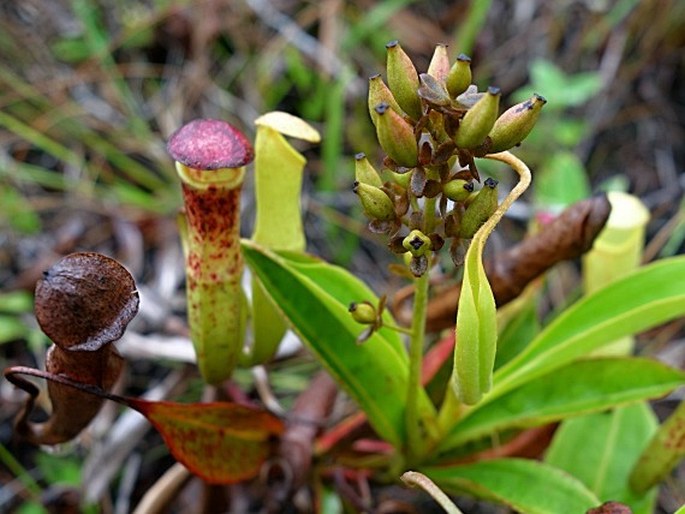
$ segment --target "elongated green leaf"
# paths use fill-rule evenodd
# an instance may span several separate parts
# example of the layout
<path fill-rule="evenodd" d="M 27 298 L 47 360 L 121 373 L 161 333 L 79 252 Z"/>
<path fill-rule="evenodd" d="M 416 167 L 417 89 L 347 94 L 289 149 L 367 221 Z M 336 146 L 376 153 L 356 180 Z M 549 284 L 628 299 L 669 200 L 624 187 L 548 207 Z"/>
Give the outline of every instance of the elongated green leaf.
<path fill-rule="evenodd" d="M 628 477 L 633 466 L 656 430 L 658 425 L 655 415 L 646 403 L 640 403 L 604 412 L 600 412 L 564 421 L 556 433 L 545 458 L 546 462 L 570 473 L 579 479 L 603 501 L 616 501 L 629 505 L 634 514 L 652 514 L 656 498 L 656 489 L 641 495 L 632 491 L 628 484 Z"/>
<path fill-rule="evenodd" d="M 501 367 L 523 351 L 526 345 L 532 341 L 541 330 L 537 312 L 537 302 L 535 297 L 529 297 L 525 299 L 523 304 L 518 307 L 519 311 L 504 327 L 499 336 L 495 364 L 496 369 Z M 517 303 L 521 298 L 520 296 Z"/>
<path fill-rule="evenodd" d="M 289 266 L 318 285 L 320 289 L 333 298 L 340 300 L 341 304 L 346 307 L 345 321 L 350 319 L 348 298 L 365 299 L 375 304 L 377 300 L 375 293 L 362 282 L 341 267 L 327 264 L 319 259 L 305 254 L 290 252 L 279 252 L 280 256 L 287 260 Z M 406 349 L 398 332 L 387 328 L 381 328 L 379 333 L 389 344 L 390 348 L 397 353 L 399 359 L 408 362 Z M 387 309 L 383 315 L 384 320 L 394 326 L 395 321 Z M 364 330 L 361 325 L 354 323 L 356 334 Z"/>
<path fill-rule="evenodd" d="M 441 446 L 442 449 L 454 448 L 467 441 L 483 437 L 505 429 L 530 427 L 619 405 L 663 395 L 685 383 L 685 373 L 668 367 L 656 361 L 634 358 L 600 358 L 602 359 L 578 361 L 521 386 L 474 410 L 455 426 Z"/>
<path fill-rule="evenodd" d="M 344 270 L 303 254 L 270 252 L 249 241 L 243 241 L 243 250 L 246 261 L 303 341 L 338 382 L 359 404 L 380 436 L 395 445 L 400 445 L 405 441 L 404 413 L 408 382 L 408 363 L 406 353 L 398 335 L 385 328 L 374 334 L 361 346 L 354 342 L 362 327 L 353 321 L 348 311 L 349 303 L 366 299 L 375 302 L 375 295 L 364 284 Z M 433 410 L 427 397 L 423 391 L 419 399 L 422 412 Z"/>
<path fill-rule="evenodd" d="M 463 466 L 421 469 L 421 471 L 434 481 L 445 491 L 452 494 L 470 494 L 480 498 L 505 504 L 517 511 L 533 514 L 584 513 L 588 509 L 600 504 L 600 500 L 578 480 L 570 475 L 552 466 L 535 461 L 520 459 L 496 459 Z"/>
<path fill-rule="evenodd" d="M 639 332 L 685 314 L 685 257 L 666 259 L 644 267 L 632 274 L 584 298 L 569 308 L 553 322 L 519 355 L 496 372 L 492 392 L 484 401 L 490 401 L 521 384 L 532 380 L 585 355 L 589 352 L 621 337 Z"/>

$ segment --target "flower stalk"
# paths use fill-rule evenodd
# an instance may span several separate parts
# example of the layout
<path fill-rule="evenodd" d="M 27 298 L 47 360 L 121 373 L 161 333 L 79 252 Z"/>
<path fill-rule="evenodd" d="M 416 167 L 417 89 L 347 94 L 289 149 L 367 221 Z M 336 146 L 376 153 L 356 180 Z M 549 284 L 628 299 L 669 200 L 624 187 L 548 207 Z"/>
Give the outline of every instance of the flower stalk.
<path fill-rule="evenodd" d="M 409 371 L 406 402 L 406 463 L 419 463 L 439 436 L 438 432 L 485 395 L 491 386 L 497 338 L 496 305 L 482 262 L 482 253 L 487 238 L 510 205 L 528 186 L 530 175 L 524 164 L 505 150 L 519 144 L 531 131 L 545 102 L 539 95 L 499 116 L 501 91 L 493 86 L 482 92 L 472 83 L 470 58 L 462 54 L 450 68 L 445 47 L 437 46 L 427 73 L 419 73 L 396 41 L 387 45 L 387 88 L 378 75 L 370 81 L 368 103 L 378 142 L 387 155 L 382 164 L 391 172 L 392 182 L 379 183 L 379 176 L 365 160 L 357 160 L 355 189 L 370 221 L 369 230 L 389 235 L 389 250 L 403 257 L 408 269 L 402 274 L 414 277 L 414 301 L 408 351 Z M 452 387 L 442 408 L 442 424 L 435 413 L 420 412 L 419 398 L 423 387 L 421 378 L 429 288 L 428 273 L 439 251 L 449 239 L 449 255 L 457 268 L 465 265 L 457 323 L 458 346 L 455 352 Z M 488 177 L 477 191 L 476 184 L 481 182 L 475 159 L 484 157 L 509 163 L 521 176 L 520 182 L 498 208 L 497 181 Z"/>

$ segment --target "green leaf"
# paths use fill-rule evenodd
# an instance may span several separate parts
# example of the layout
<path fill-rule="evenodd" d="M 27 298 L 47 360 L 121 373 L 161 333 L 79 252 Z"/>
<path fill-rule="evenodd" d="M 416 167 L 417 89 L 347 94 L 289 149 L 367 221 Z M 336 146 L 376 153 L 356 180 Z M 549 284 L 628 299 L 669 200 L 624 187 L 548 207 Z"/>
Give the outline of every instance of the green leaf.
<path fill-rule="evenodd" d="M 666 478 L 673 469 L 685 456 L 685 402 L 681 402 L 677 408 L 659 428 L 647 445 L 631 473 L 629 480 L 630 485 L 635 491 L 644 492 Z"/>
<path fill-rule="evenodd" d="M 566 107 L 572 107 L 581 105 L 586 102 L 602 88 L 601 75 L 597 72 L 582 72 L 570 75 L 567 74 L 552 62 L 544 59 L 537 59 L 530 65 L 531 84 L 517 91 L 514 96 L 516 101 L 522 101 L 529 97 L 534 91 L 543 92 L 549 103 L 548 109 L 562 109 Z"/>
<path fill-rule="evenodd" d="M 685 281 L 685 256 L 662 260 L 644 267 L 637 271 L 578 301 L 557 318 L 519 355 L 496 372 L 493 389 L 485 401 L 491 401 L 518 386 L 563 366 L 621 337 L 634 334 L 685 314 L 685 289 L 682 285 Z"/>
<path fill-rule="evenodd" d="M 656 499 L 656 489 L 642 496 L 632 491 L 628 485 L 628 478 L 631 470 L 657 428 L 658 424 L 656 417 L 647 404 L 639 403 L 604 412 L 600 412 L 564 421 L 557 431 L 545 457 L 546 462 L 570 473 L 579 479 L 604 501 L 616 501 L 629 505 L 634 514 L 652 514 Z"/>
<path fill-rule="evenodd" d="M 29 330 L 16 316 L 10 316 L 0 315 L 0 344 L 16 340 L 27 336 Z"/>
<path fill-rule="evenodd" d="M 554 120 L 551 127 L 551 131 L 552 139 L 567 148 L 572 148 L 579 144 L 583 138 L 589 131 L 587 122 L 583 120 L 577 120 L 565 117 L 564 118 Z M 549 133 L 546 133 L 546 137 L 549 137 Z"/>
<path fill-rule="evenodd" d="M 270 413 L 242 405 L 227 403 L 185 404 L 169 402 L 152 402 L 138 399 L 128 398 L 125 403 L 142 414 L 155 426 L 160 433 L 173 456 L 191 471 L 210 483 L 223 484 L 233 483 L 252 478 L 256 476 L 270 452 L 269 437 L 282 433 L 284 427 L 282 422 Z"/>
<path fill-rule="evenodd" d="M 36 462 L 44 480 L 50 484 L 56 484 L 78 486 L 82 484 L 81 472 L 83 463 L 73 456 L 61 455 L 54 455 L 42 452 L 36 454 Z"/>
<path fill-rule="evenodd" d="M 31 312 L 33 308 L 33 293 L 31 292 L 20 290 L 5 292 L 0 293 L 0 312 L 18 314 L 18 313 Z"/>
<path fill-rule="evenodd" d="M 17 514 L 48 514 L 48 511 L 39 503 L 31 501 L 25 501 L 19 506 L 17 510 Z"/>
<path fill-rule="evenodd" d="M 546 160 L 545 164 L 537 175 L 535 184 L 536 202 L 542 206 L 556 208 L 560 210 L 574 203 L 590 196 L 590 187 L 585 169 L 579 158 L 571 152 L 559 151 Z"/>
<path fill-rule="evenodd" d="M 505 504 L 517 511 L 533 514 L 581 513 L 600 504 L 600 500 L 577 479 L 550 465 L 530 460 L 520 459 L 496 459 L 463 466 L 421 469 L 423 473 L 433 480 L 445 491 L 452 494 L 470 494 L 483 499 Z"/>
<path fill-rule="evenodd" d="M 22 233 L 31 234 L 40 231 L 41 226 L 41 222 L 39 217 L 27 201 L 18 190 L 0 183 L 0 205 L 2 205 L 2 211 L 0 211 L 0 227 L 7 224 L 14 229 Z"/>
<path fill-rule="evenodd" d="M 511 319 L 506 324 L 499 336 L 495 365 L 496 369 L 504 365 L 517 355 L 522 352 L 526 345 L 533 340 L 540 331 L 540 325 L 537 313 L 537 304 L 536 297 L 532 298 L 528 297 L 520 308 L 520 311 Z"/>
<path fill-rule="evenodd" d="M 396 333 L 385 328 L 375 333 L 361 346 L 354 341 L 363 328 L 352 319 L 348 311 L 349 303 L 362 300 L 378 301 L 372 291 L 356 278 L 343 269 L 306 255 L 284 252 L 274 253 L 244 239 L 242 244 L 246 261 L 303 341 L 338 382 L 358 403 L 379 435 L 396 446 L 401 446 L 406 436 L 404 425 L 405 401 L 408 388 L 408 359 L 400 338 Z M 424 414 L 434 409 L 422 390 L 419 405 Z"/>
<path fill-rule="evenodd" d="M 454 448 L 468 441 L 488 436 L 506 429 L 531 427 L 636 401 L 661 396 L 685 383 L 685 373 L 652 360 L 633 358 L 603 358 L 578 361 L 525 384 L 473 410 L 454 427 L 441 446 L 442 450 Z"/>

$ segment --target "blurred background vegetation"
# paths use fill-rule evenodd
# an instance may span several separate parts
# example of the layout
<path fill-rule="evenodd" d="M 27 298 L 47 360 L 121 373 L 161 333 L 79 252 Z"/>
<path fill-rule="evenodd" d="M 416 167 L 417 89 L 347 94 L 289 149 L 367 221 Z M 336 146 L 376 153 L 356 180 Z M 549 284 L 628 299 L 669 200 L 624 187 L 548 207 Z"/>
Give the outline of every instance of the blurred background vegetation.
<path fill-rule="evenodd" d="M 602 189 L 622 189 L 638 195 L 651 211 L 646 260 L 682 252 L 685 235 L 685 174 L 685 2 L 678 0 L 539 0 L 499 1 L 321 0 L 5 0 L 0 3 L 0 345 L 0 365 L 23 361 L 26 344 L 38 355 L 45 342 L 31 319 L 31 292 L 39 273 L 61 254 L 84 249 L 104 252 L 123 261 L 153 296 L 169 299 L 162 314 L 147 314 L 146 334 L 164 330 L 164 313 L 182 309 L 182 296 L 174 293 L 182 277 L 174 219 L 180 204 L 178 181 L 164 145 L 167 137 L 181 124 L 199 116 L 227 119 L 252 136 L 254 118 L 269 110 L 285 110 L 312 122 L 324 135 L 319 147 L 299 146 L 309 159 L 305 184 L 306 227 L 311 251 L 377 281 L 390 279 L 375 264 L 387 259 L 382 243 L 367 232 L 351 191 L 353 154 L 362 150 L 378 162 L 380 156 L 366 108 L 366 79 L 384 69 L 385 43 L 396 38 L 424 72 L 436 43 L 448 43 L 452 59 L 461 52 L 471 55 L 478 86 L 498 85 L 504 93 L 503 104 L 509 106 L 534 90 L 549 100 L 537 129 L 517 153 L 529 162 L 535 176 L 533 193 L 512 212 L 513 220 L 526 221 L 535 211 L 555 209 Z M 14 405 L 0 410 L 0 443 L 9 444 Z M 7 455 L 0 470 L 0 487 L 14 476 Z M 252 206 L 247 194 L 244 232 L 249 235 Z M 7 383 L 2 384 L 3 400 L 17 401 Z"/>

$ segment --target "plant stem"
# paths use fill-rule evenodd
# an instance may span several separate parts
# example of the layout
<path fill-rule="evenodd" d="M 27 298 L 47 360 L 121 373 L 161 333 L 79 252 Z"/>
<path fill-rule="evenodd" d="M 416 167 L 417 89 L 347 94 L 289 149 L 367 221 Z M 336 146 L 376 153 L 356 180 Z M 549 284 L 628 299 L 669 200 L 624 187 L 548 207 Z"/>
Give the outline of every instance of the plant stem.
<path fill-rule="evenodd" d="M 429 283 L 429 275 L 428 271 L 415 279 L 413 311 L 409 349 L 409 375 L 407 397 L 406 423 L 408 440 L 408 458 L 411 463 L 423 454 L 425 448 L 429 447 L 428 427 L 424 423 L 419 412 L 418 403 L 419 394 L 422 388 L 421 376 L 427 312 Z M 436 204 L 436 198 L 426 198 L 424 208 L 424 233 L 429 234 L 434 231 L 436 220 L 435 214 Z"/>
<path fill-rule="evenodd" d="M 404 327 L 392 324 L 387 323 L 383 323 L 383 327 L 387 328 L 394 331 L 408 335 L 412 335 L 413 332 L 412 332 L 411 328 Z"/>
<path fill-rule="evenodd" d="M 409 348 L 409 375 L 407 397 L 406 417 L 408 441 L 408 455 L 410 463 L 422 453 L 420 448 L 425 446 L 425 429 L 422 430 L 420 416 L 418 410 L 418 400 L 419 392 L 422 387 L 421 382 L 421 374 L 425 328 L 428 299 L 428 289 L 429 283 L 427 272 L 415 279 L 415 288 L 413 308 L 413 315 Z"/>

